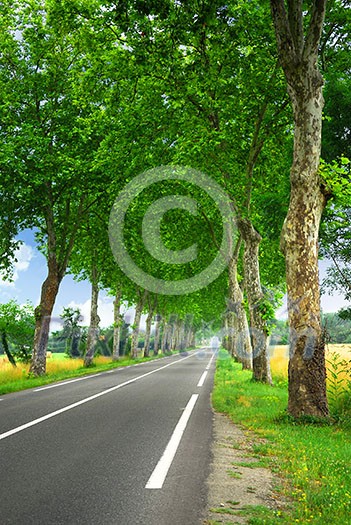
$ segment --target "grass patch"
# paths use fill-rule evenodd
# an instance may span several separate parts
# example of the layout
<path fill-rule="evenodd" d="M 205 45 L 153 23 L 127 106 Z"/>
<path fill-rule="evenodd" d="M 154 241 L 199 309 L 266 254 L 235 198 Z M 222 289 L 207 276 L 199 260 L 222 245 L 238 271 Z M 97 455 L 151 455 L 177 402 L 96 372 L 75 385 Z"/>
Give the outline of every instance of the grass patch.
<path fill-rule="evenodd" d="M 230 509 L 232 508 L 223 507 L 219 507 L 217 508 L 211 508 L 210 511 L 214 513 L 221 514 L 237 515 L 239 511 L 235 510 Z"/>
<path fill-rule="evenodd" d="M 93 362 L 93 366 L 86 368 L 83 364 L 83 359 L 73 359 L 68 357 L 62 353 L 53 353 L 47 359 L 47 372 L 44 376 L 38 377 L 34 377 L 29 374 L 29 366 L 18 362 L 16 368 L 10 364 L 0 355 L 0 395 L 26 389 L 40 387 L 55 382 L 97 373 L 131 365 L 164 357 L 162 354 L 145 358 L 131 359 L 128 357 L 121 357 L 120 360 L 112 362 L 110 357 L 97 356 Z"/>
<path fill-rule="evenodd" d="M 223 525 L 223 521 L 210 520 L 206 520 L 205 522 L 204 520 L 204 525 Z M 232 525 L 233 522 L 231 521 L 230 523 L 228 520 L 229 525 Z"/>
<path fill-rule="evenodd" d="M 293 523 L 324 525 L 335 525 L 351 523 L 351 465 L 350 461 L 351 439 L 350 427 L 342 424 L 326 425 L 306 424 L 315 422 L 296 422 L 285 416 L 288 395 L 285 381 L 281 381 L 277 386 L 271 387 L 251 381 L 251 372 L 241 370 L 241 366 L 222 354 L 217 362 L 215 385 L 212 398 L 214 407 L 217 411 L 228 414 L 234 422 L 255 433 L 258 439 L 265 438 L 269 442 L 252 445 L 256 456 L 274 457 L 274 464 L 279 475 L 288 482 L 284 489 L 286 496 L 292 500 L 292 505 L 285 511 L 274 511 L 263 508 L 249 519 L 251 525 Z M 246 398 L 249 402 L 242 402 Z"/>
<path fill-rule="evenodd" d="M 248 462 L 232 462 L 231 464 L 234 466 L 239 467 L 243 467 L 252 469 L 259 468 L 269 468 L 271 464 L 271 463 L 267 458 L 256 461 Z"/>
<path fill-rule="evenodd" d="M 256 505 L 245 505 L 243 508 L 237 511 L 237 516 L 244 516 L 248 518 L 247 523 L 250 525 L 273 525 L 278 522 L 273 520 L 275 520 L 274 514 L 272 517 L 272 510 L 266 507 L 260 505 L 254 506 Z M 280 515 L 279 519 L 279 523 L 285 523 L 290 525 L 291 522 L 286 522 L 282 521 L 282 517 Z"/>
<path fill-rule="evenodd" d="M 235 472 L 233 471 L 228 469 L 227 472 L 228 475 L 232 478 L 237 479 L 241 479 L 242 475 L 243 474 L 239 472 Z"/>

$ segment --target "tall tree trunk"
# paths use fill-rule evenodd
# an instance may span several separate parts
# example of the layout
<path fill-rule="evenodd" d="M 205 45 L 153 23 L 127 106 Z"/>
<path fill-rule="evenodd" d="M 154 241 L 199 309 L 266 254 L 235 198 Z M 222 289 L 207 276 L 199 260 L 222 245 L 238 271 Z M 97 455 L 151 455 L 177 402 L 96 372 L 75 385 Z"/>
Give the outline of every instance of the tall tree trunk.
<path fill-rule="evenodd" d="M 91 285 L 91 301 L 90 320 L 90 324 L 87 337 L 86 350 L 84 361 L 84 366 L 88 367 L 92 365 L 99 333 L 99 325 L 100 319 L 98 315 L 98 304 L 99 286 L 96 278 L 93 277 L 93 281 Z M 95 277 L 96 272 L 93 272 L 94 276 Z"/>
<path fill-rule="evenodd" d="M 165 332 L 166 336 L 165 341 L 165 351 L 166 353 L 171 351 L 172 339 L 173 327 L 170 319 L 169 319 L 166 325 L 166 329 Z"/>
<path fill-rule="evenodd" d="M 196 344 L 196 329 L 193 327 L 192 327 L 190 335 L 190 346 L 191 348 L 195 348 Z"/>
<path fill-rule="evenodd" d="M 227 321 L 229 329 L 228 334 L 228 346 L 232 355 L 235 356 L 242 365 L 243 369 L 252 369 L 252 353 L 248 322 L 243 302 L 243 294 L 238 281 L 237 263 L 238 265 L 237 257 L 233 256 L 230 261 L 228 266 L 229 276 L 229 302 L 227 314 Z"/>
<path fill-rule="evenodd" d="M 16 363 L 16 362 L 9 348 L 7 338 L 6 330 L 2 330 L 1 333 L 1 340 L 3 349 L 7 357 L 9 362 L 15 367 L 17 366 Z"/>
<path fill-rule="evenodd" d="M 169 324 L 165 318 L 163 318 L 162 321 L 162 329 L 161 348 L 161 352 L 164 353 L 166 352 L 167 348 L 168 340 Z"/>
<path fill-rule="evenodd" d="M 34 344 L 30 369 L 30 372 L 37 376 L 44 375 L 46 372 L 46 357 L 51 317 L 53 309 L 60 285 L 62 279 L 59 275 L 57 268 L 56 261 L 48 261 L 48 274 L 42 286 L 40 302 L 35 311 L 35 318 L 36 320 L 34 338 Z"/>
<path fill-rule="evenodd" d="M 311 114 L 312 100 L 305 107 L 295 113 L 296 125 L 298 131 L 295 135 L 295 151 L 291 177 L 291 195 L 288 213 L 282 234 L 282 248 L 285 255 L 290 335 L 289 365 L 288 369 L 289 383 L 288 412 L 296 417 L 306 414 L 314 416 L 328 416 L 328 410 L 326 392 L 325 345 L 322 331 L 320 309 L 320 293 L 318 259 L 318 236 L 321 217 L 325 204 L 325 197 L 321 191 L 317 173 L 319 157 L 318 150 L 314 152 L 306 144 L 306 138 L 299 127 L 310 128 L 309 132 L 316 142 L 319 132 L 317 123 L 321 115 L 321 107 L 314 107 L 313 111 L 320 114 L 313 119 Z M 313 155 L 315 159 L 314 165 L 310 166 Z"/>
<path fill-rule="evenodd" d="M 181 350 L 180 351 L 184 350 L 184 323 L 183 319 L 181 319 L 178 321 L 177 340 L 177 349 Z"/>
<path fill-rule="evenodd" d="M 150 342 L 151 330 L 154 313 L 152 308 L 148 313 L 148 315 L 146 321 L 146 327 L 144 345 L 144 357 L 149 357 L 150 347 Z"/>
<path fill-rule="evenodd" d="M 120 347 L 121 327 L 123 320 L 120 311 L 121 308 L 122 290 L 119 284 L 116 289 L 116 293 L 114 303 L 114 314 L 113 335 L 112 358 L 113 362 L 119 360 L 120 356 Z"/>
<path fill-rule="evenodd" d="M 320 159 L 323 98 L 322 93 L 323 80 L 317 65 L 319 43 L 325 14 L 326 0 L 313 0 L 309 23 L 306 27 L 303 11 L 303 3 L 299 1 L 288 3 L 287 13 L 284 0 L 271 0 L 272 13 L 276 34 L 280 59 L 287 81 L 294 117 L 294 145 L 293 162 L 290 175 L 291 193 L 288 212 L 282 232 L 281 245 L 285 255 L 290 333 L 289 386 L 288 412 L 295 417 L 306 415 L 321 417 L 328 415 L 326 391 L 325 346 L 320 317 L 320 293 L 318 263 L 318 236 L 321 217 L 326 201 L 318 171 Z"/>
<path fill-rule="evenodd" d="M 133 325 L 133 330 L 131 342 L 131 358 L 136 359 L 138 355 L 138 346 L 139 338 L 140 324 L 142 312 L 146 296 L 146 292 L 142 293 L 144 294 L 139 293 L 139 299 L 136 306 L 135 311 L 135 315 Z"/>
<path fill-rule="evenodd" d="M 267 322 L 264 318 L 264 295 L 262 289 L 260 280 L 259 257 L 259 246 L 262 239 L 260 235 L 255 229 L 250 221 L 246 219 L 239 219 L 238 226 L 245 243 L 244 256 L 244 282 L 248 301 L 250 317 L 250 329 L 252 346 L 253 364 L 253 379 L 262 382 L 272 384 L 270 365 L 268 350 L 268 343 L 269 339 Z"/>
<path fill-rule="evenodd" d="M 159 313 L 158 315 L 157 313 L 156 318 L 155 332 L 154 339 L 154 354 L 155 356 L 158 355 L 159 348 L 160 342 L 160 335 L 161 327 L 162 317 Z"/>
<path fill-rule="evenodd" d="M 46 374 L 46 357 L 51 317 L 61 281 L 65 275 L 69 260 L 74 244 L 77 232 L 82 219 L 83 208 L 85 196 L 81 197 L 78 209 L 75 214 L 75 223 L 70 229 L 68 228 L 70 221 L 70 202 L 67 203 L 66 216 L 67 221 L 63 230 L 67 233 L 62 240 L 61 249 L 58 250 L 55 226 L 55 201 L 52 190 L 52 183 L 48 181 L 45 183 L 46 193 L 43 201 L 49 202 L 45 208 L 45 219 L 47 238 L 47 261 L 48 273 L 47 277 L 42 285 L 41 292 L 40 302 L 35 311 L 35 316 L 36 322 L 35 327 L 33 349 L 30 372 L 37 376 Z M 60 226 L 62 232 L 62 223 Z M 68 235 L 68 229 L 71 233 Z"/>
<path fill-rule="evenodd" d="M 170 333 L 170 344 L 169 342 L 170 351 L 174 351 L 176 349 L 177 341 L 177 321 L 178 323 L 177 314 L 176 316 L 175 314 L 171 316 L 170 323 L 171 323 L 170 328 L 171 326 Z"/>
<path fill-rule="evenodd" d="M 226 312 L 223 318 L 223 333 L 221 341 L 221 346 L 226 350 L 229 352 L 230 352 L 229 343 L 229 331 L 228 316 Z"/>
<path fill-rule="evenodd" d="M 185 320 L 184 325 L 185 323 L 184 330 L 184 345 L 185 349 L 190 348 L 191 346 L 192 333 L 193 315 L 189 314 L 187 314 Z"/>

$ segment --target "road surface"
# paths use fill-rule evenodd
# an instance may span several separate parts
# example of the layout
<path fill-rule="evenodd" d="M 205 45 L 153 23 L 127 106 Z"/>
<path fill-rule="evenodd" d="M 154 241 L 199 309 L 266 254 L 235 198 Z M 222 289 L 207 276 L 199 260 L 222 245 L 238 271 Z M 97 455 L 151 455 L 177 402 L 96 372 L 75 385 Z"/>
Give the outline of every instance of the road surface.
<path fill-rule="evenodd" d="M 210 351 L 202 349 L 192 352 L 82 378 L 54 384 L 0 397 L 0 523 L 15 525 L 88 525 L 196 525 L 203 522 L 206 500 L 206 483 L 211 459 L 212 419 L 210 400 L 216 359 Z"/>

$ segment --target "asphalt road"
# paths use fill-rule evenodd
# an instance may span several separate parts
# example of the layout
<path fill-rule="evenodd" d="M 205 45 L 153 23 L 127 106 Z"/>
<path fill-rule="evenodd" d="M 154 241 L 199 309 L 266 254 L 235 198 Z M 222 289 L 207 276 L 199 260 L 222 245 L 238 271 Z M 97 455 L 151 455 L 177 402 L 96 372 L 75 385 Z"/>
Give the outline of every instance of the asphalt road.
<path fill-rule="evenodd" d="M 200 350 L 85 378 L 2 396 L 0 403 L 0 523 L 15 525 L 93 524 L 100 525 L 197 525 L 202 523 L 206 500 L 206 481 L 209 471 L 212 434 L 212 416 L 210 401 L 215 363 L 210 350 Z"/>

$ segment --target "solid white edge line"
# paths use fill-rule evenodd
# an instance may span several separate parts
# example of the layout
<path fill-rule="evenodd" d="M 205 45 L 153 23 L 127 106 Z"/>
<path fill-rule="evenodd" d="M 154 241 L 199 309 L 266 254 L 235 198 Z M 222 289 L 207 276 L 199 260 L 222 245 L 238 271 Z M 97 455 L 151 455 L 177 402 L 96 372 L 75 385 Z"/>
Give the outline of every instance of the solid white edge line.
<path fill-rule="evenodd" d="M 209 363 L 209 367 L 216 356 L 217 353 L 214 353 L 211 358 Z"/>
<path fill-rule="evenodd" d="M 208 372 L 209 371 L 205 370 L 200 379 L 197 385 L 197 387 L 202 387 L 206 378 L 206 377 L 208 373 Z"/>
<path fill-rule="evenodd" d="M 196 352 L 186 357 L 172 362 L 168 364 L 137 377 L 103 391 L 55 411 L 46 415 L 31 421 L 25 424 L 8 431 L 0 434 L 0 440 L 4 439 L 10 436 L 28 428 L 38 424 L 46 420 L 93 400 L 123 387 L 127 385 L 152 374 L 190 358 L 194 356 L 198 352 Z"/>
<path fill-rule="evenodd" d="M 163 454 L 150 477 L 144 489 L 161 489 L 173 460 L 190 417 L 199 395 L 200 394 L 193 394 L 190 399 L 183 413 L 178 422 Z"/>
<path fill-rule="evenodd" d="M 213 355 L 210 360 L 206 368 L 206 370 L 209 370 L 213 360 L 214 359 L 216 354 L 213 354 Z"/>

